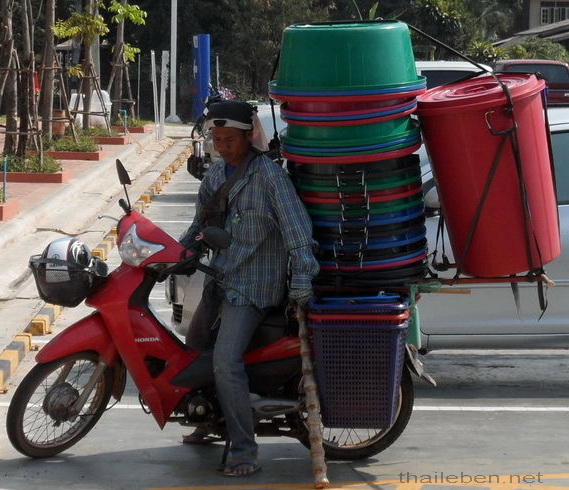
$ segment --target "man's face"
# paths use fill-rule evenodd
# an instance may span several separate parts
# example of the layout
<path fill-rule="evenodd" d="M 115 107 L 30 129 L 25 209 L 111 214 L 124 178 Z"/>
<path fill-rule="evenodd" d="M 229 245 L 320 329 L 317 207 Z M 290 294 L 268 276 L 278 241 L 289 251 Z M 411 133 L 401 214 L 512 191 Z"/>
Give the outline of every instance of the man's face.
<path fill-rule="evenodd" d="M 251 143 L 252 132 L 230 127 L 212 127 L 212 137 L 215 150 L 219 152 L 224 161 L 234 166 L 239 165 L 243 160 L 249 151 Z"/>

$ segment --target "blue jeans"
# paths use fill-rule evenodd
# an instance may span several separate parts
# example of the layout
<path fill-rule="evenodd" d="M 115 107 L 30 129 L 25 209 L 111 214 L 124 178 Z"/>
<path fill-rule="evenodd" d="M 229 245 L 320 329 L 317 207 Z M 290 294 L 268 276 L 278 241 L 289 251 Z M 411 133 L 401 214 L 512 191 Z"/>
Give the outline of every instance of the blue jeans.
<path fill-rule="evenodd" d="M 231 458 L 233 463 L 245 461 L 256 461 L 258 447 L 255 439 L 248 379 L 242 357 L 256 329 L 264 317 L 265 312 L 253 306 L 234 306 L 227 299 L 223 299 L 221 306 L 221 319 L 213 355 L 214 370 L 216 389 L 222 410 L 225 417 L 228 435 L 231 441 Z"/>

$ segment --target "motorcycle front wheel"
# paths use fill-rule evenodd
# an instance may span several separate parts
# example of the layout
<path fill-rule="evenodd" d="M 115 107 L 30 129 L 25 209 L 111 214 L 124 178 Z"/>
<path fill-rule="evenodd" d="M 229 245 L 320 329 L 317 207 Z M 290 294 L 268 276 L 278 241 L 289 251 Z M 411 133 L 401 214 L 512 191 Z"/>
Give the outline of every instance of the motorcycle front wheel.
<path fill-rule="evenodd" d="M 90 431 L 102 415 L 106 408 L 112 393 L 112 374 L 110 368 L 106 368 L 96 381 L 81 411 L 76 416 L 71 409 L 81 394 L 98 364 L 98 357 L 95 353 L 83 352 L 48 363 L 36 365 L 26 376 L 16 390 L 8 410 L 6 422 L 8 436 L 14 448 L 24 455 L 35 458 L 51 457 L 74 445 Z"/>
<path fill-rule="evenodd" d="M 407 425 L 413 409 L 414 397 L 413 382 L 408 369 L 404 366 L 402 374 L 398 410 L 395 422 L 387 429 L 370 429 L 334 428 L 321 427 L 325 457 L 330 460 L 358 460 L 368 458 L 381 452 L 390 446 L 400 436 Z M 301 419 L 299 424 L 300 432 L 299 440 L 305 447 L 310 448 L 308 428 L 306 422 L 306 413 L 299 415 Z"/>

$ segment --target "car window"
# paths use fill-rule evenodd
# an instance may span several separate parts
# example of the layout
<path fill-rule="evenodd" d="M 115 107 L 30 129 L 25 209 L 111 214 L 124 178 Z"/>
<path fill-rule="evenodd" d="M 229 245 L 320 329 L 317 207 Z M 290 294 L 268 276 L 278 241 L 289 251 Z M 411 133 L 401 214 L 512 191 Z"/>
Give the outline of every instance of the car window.
<path fill-rule="evenodd" d="M 516 64 L 507 66 L 504 71 L 518 73 L 532 73 L 539 72 L 548 83 L 569 83 L 569 72 L 565 67 L 557 65 Z"/>
<path fill-rule="evenodd" d="M 569 204 L 569 131 L 566 132 L 556 132 L 551 134 L 552 140 L 552 145 L 557 191 L 558 204 Z"/>
<path fill-rule="evenodd" d="M 470 70 L 447 70 L 443 69 L 441 70 L 423 70 L 420 74 L 426 77 L 426 83 L 428 89 L 463 79 L 465 77 L 474 73 Z"/>

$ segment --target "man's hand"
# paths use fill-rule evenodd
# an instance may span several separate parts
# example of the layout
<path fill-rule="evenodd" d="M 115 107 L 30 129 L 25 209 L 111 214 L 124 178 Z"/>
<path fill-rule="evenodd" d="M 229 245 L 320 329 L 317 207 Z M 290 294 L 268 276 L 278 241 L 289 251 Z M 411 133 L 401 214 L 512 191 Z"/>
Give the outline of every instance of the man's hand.
<path fill-rule="evenodd" d="M 306 289 L 291 289 L 289 292 L 289 302 L 297 304 L 302 306 L 306 305 L 309 301 L 314 295 L 313 290 L 310 288 Z"/>

